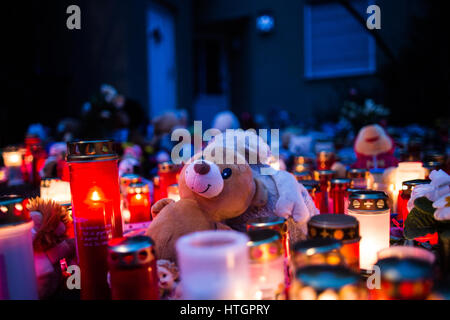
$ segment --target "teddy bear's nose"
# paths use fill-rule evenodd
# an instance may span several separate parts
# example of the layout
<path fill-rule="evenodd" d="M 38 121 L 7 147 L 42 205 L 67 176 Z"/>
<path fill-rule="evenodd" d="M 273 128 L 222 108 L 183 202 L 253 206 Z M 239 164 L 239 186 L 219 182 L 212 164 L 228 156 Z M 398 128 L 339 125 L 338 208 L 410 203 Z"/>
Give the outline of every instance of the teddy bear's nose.
<path fill-rule="evenodd" d="M 194 164 L 194 171 L 198 174 L 203 175 L 207 174 L 210 170 L 210 168 L 209 164 L 203 161 L 202 161 Z"/>

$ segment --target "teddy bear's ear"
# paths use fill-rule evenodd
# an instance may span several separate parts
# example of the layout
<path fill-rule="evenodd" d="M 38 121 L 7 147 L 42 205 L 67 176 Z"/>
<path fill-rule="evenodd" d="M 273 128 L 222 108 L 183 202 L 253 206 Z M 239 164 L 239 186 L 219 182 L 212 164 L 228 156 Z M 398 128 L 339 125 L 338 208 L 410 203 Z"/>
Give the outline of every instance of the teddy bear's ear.
<path fill-rule="evenodd" d="M 255 186 L 255 194 L 252 200 L 251 206 L 257 207 L 261 207 L 265 205 L 267 203 L 268 197 L 268 191 L 266 187 L 262 181 L 257 178 L 254 178 Z"/>

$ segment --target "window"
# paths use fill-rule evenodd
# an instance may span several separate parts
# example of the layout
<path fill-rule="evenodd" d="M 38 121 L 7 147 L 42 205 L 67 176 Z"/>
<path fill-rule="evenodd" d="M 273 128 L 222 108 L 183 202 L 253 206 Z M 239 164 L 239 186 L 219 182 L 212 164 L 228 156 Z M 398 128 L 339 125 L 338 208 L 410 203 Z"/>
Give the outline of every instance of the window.
<path fill-rule="evenodd" d="M 311 79 L 358 75 L 370 74 L 375 72 L 376 68 L 375 63 L 375 43 L 365 27 L 358 22 L 342 5 L 332 2 L 326 3 L 305 5 L 304 11 L 305 17 L 304 24 L 305 38 L 304 36 L 305 62 L 305 77 Z M 366 11 L 370 1 L 364 0 L 355 0 L 350 3 L 363 17 L 367 17 Z"/>

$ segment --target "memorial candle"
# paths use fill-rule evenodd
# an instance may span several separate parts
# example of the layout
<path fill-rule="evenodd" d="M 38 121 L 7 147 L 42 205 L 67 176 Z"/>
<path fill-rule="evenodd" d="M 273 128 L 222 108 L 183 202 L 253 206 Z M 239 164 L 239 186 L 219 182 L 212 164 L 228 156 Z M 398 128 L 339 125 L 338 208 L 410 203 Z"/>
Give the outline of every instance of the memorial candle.
<path fill-rule="evenodd" d="M 8 170 L 8 183 L 10 186 L 23 184 L 23 179 L 22 168 L 23 160 L 22 151 L 15 147 L 9 147 L 4 149 L 3 153 L 3 157 L 4 163 Z"/>
<path fill-rule="evenodd" d="M 159 195 L 160 199 L 167 198 L 168 192 L 167 190 L 169 186 L 178 183 L 178 176 L 181 171 L 182 167 L 181 165 L 175 164 L 168 162 L 164 162 L 159 164 L 158 165 L 159 189 Z"/>
<path fill-rule="evenodd" d="M 349 189 L 350 183 L 350 179 L 332 179 L 331 184 L 330 197 L 332 206 L 330 211 L 335 214 L 345 214 L 345 199 L 347 192 L 348 187 Z"/>
<path fill-rule="evenodd" d="M 149 189 L 148 185 L 144 183 L 133 183 L 128 186 L 127 191 L 127 206 L 130 213 L 130 223 L 138 223 L 151 221 L 151 215 L 150 211 L 151 207 L 151 203 Z"/>
<path fill-rule="evenodd" d="M 113 141 L 81 141 L 79 142 L 68 143 L 68 152 L 67 159 L 70 170 L 70 185 L 72 197 L 72 207 L 76 239 L 76 245 L 78 261 L 81 271 L 81 299 L 107 299 L 111 296 L 107 281 L 107 243 L 110 239 L 122 236 L 122 219 L 120 209 L 120 193 L 117 160 L 117 155 L 113 150 Z"/>
<path fill-rule="evenodd" d="M 423 184 L 428 184 L 432 181 L 431 180 L 421 179 L 415 179 L 417 180 L 412 180 L 404 181 L 402 184 L 402 190 L 399 192 L 397 204 L 398 212 L 398 216 L 402 221 L 404 226 L 405 221 L 409 212 L 407 206 L 408 201 L 411 197 L 412 190 L 413 190 L 415 186 Z"/>
<path fill-rule="evenodd" d="M 333 209 L 329 207 L 329 198 L 330 184 L 336 172 L 331 170 L 317 170 L 319 171 L 314 171 L 314 179 L 320 181 L 320 189 L 322 193 L 322 197 L 320 205 L 318 208 L 321 214 L 326 214 L 331 212 L 329 211 Z"/>

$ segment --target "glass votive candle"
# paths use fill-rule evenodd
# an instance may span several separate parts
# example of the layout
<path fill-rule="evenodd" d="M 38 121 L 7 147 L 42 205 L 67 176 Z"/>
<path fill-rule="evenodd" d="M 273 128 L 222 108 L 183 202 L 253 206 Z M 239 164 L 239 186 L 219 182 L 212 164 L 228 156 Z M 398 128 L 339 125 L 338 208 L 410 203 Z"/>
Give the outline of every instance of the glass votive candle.
<path fill-rule="evenodd" d="M 301 156 L 297 156 L 294 160 L 294 167 L 293 169 L 294 173 L 309 172 L 313 169 L 314 161 L 313 159 L 307 157 Z"/>
<path fill-rule="evenodd" d="M 169 186 L 167 190 L 168 190 L 168 198 L 173 200 L 175 201 L 179 201 L 180 199 L 179 188 L 178 184 L 174 184 L 174 185 Z"/>
<path fill-rule="evenodd" d="M 328 151 L 319 151 L 317 155 L 316 161 L 317 163 L 316 164 L 317 170 L 330 170 L 335 161 L 336 161 L 334 152 Z"/>
<path fill-rule="evenodd" d="M 142 181 L 142 177 L 136 174 L 130 173 L 126 173 L 128 174 L 123 174 L 120 178 L 120 183 L 121 193 L 125 198 L 127 194 L 127 189 L 130 184 L 141 183 Z"/>
<path fill-rule="evenodd" d="M 294 270 L 309 265 L 327 264 L 334 265 L 346 265 L 345 259 L 341 253 L 342 243 L 333 239 L 317 238 L 315 239 L 309 239 L 298 242 L 293 246 L 293 255 L 292 264 Z"/>
<path fill-rule="evenodd" d="M 331 213 L 329 211 L 333 209 L 329 207 L 329 194 L 331 181 L 334 177 L 336 172 L 331 170 L 316 170 L 318 171 L 314 171 L 314 180 L 318 180 L 320 183 L 320 188 L 322 195 L 321 203 L 318 207 L 319 210 L 321 214 Z"/>
<path fill-rule="evenodd" d="M 223 300 L 250 299 L 249 288 L 250 283 L 249 278 L 249 250 L 247 245 L 248 239 L 246 234 L 235 231 L 229 231 L 219 230 L 217 231 L 204 231 L 192 233 L 181 237 L 176 243 L 177 257 L 178 264 L 180 269 L 182 298 L 190 300 Z"/>
<path fill-rule="evenodd" d="M 323 200 L 322 201 L 323 196 L 322 192 L 320 188 L 320 182 L 316 180 L 304 180 L 298 183 L 301 183 L 308 191 L 308 192 L 314 201 L 316 208 L 320 208 L 320 206 Z"/>
<path fill-rule="evenodd" d="M 344 203 L 345 201 L 344 209 L 344 213 L 347 214 L 348 212 L 349 203 L 349 199 L 350 195 L 354 192 L 360 191 L 364 191 L 367 189 L 350 188 L 348 188 L 346 193 L 345 196 Z"/>
<path fill-rule="evenodd" d="M 0 196 L 0 300 L 31 300 L 38 299 L 38 295 L 34 260 L 32 238 L 32 230 L 33 224 L 29 213 L 24 204 L 24 199 L 18 196 Z"/>
<path fill-rule="evenodd" d="M 153 203 L 155 203 L 161 199 L 162 199 L 160 189 L 160 180 L 159 176 L 155 176 L 154 178 L 153 176 Z"/>
<path fill-rule="evenodd" d="M 40 187 L 40 198 L 45 199 L 49 199 L 54 201 L 58 203 L 58 204 L 69 203 L 71 202 L 71 198 L 70 183 L 62 180 L 58 178 L 47 178 L 41 180 Z"/>
<path fill-rule="evenodd" d="M 358 272 L 359 272 L 359 244 L 360 240 L 359 227 L 359 223 L 357 219 L 348 215 L 317 215 L 312 217 L 308 222 L 308 239 L 331 239 L 342 242 L 340 251 L 345 260 L 345 265 L 350 268 Z"/>
<path fill-rule="evenodd" d="M 285 268 L 284 247 L 279 233 L 273 230 L 255 230 L 247 232 L 249 239 L 248 243 L 250 260 L 250 298 L 256 300 L 285 300 L 285 278 L 286 280 Z"/>
<path fill-rule="evenodd" d="M 359 300 L 366 299 L 367 293 L 361 283 L 359 275 L 346 267 L 339 265 L 310 265 L 305 267 L 299 268 L 296 272 L 296 277 L 292 284 L 289 293 L 290 300 Z"/>
<path fill-rule="evenodd" d="M 402 184 L 402 190 L 399 192 L 397 204 L 398 214 L 399 218 L 403 221 L 403 226 L 409 212 L 407 206 L 407 204 L 411 196 L 412 191 L 417 185 L 428 184 L 432 181 L 431 180 L 421 179 L 414 179 L 416 180 L 412 180 L 404 181 Z"/>
<path fill-rule="evenodd" d="M 364 190 L 366 191 L 357 191 L 352 193 L 349 198 L 349 202 L 348 215 L 355 217 L 359 223 L 359 230 L 361 238 L 360 243 L 360 268 L 364 270 L 370 270 L 377 260 L 377 252 L 390 246 L 390 210 L 388 204 L 388 197 L 384 192 L 380 191 Z"/>
<path fill-rule="evenodd" d="M 393 246 L 379 251 L 377 255 L 378 260 L 395 257 L 401 259 L 408 258 L 412 258 L 422 260 L 432 265 L 436 262 L 436 257 L 434 253 L 428 250 L 419 247 L 405 246 Z"/>
<path fill-rule="evenodd" d="M 41 178 L 39 172 L 44 167 L 47 156 L 47 154 L 42 146 L 41 138 L 34 136 L 26 136 L 25 141 L 24 164 L 26 169 L 26 173 L 27 181 L 32 184 L 38 186 L 40 182 Z"/>
<path fill-rule="evenodd" d="M 120 206 L 120 191 L 118 169 L 118 155 L 114 152 L 112 141 L 81 141 L 68 143 L 67 161 L 69 165 L 70 175 L 70 186 L 72 197 L 72 209 L 74 221 L 75 235 L 78 262 L 81 270 L 81 299 L 85 300 L 94 299 L 110 299 L 110 290 L 107 283 L 107 274 L 108 270 L 107 259 L 107 244 L 110 239 L 122 236 L 122 220 Z"/>
<path fill-rule="evenodd" d="M 368 189 L 369 187 L 370 174 L 369 170 L 365 169 L 352 168 L 354 169 L 350 169 L 347 173 L 347 176 L 350 180 L 350 188 L 364 189 Z"/>
<path fill-rule="evenodd" d="M 160 199 L 167 198 L 168 192 L 167 188 L 171 185 L 178 183 L 178 176 L 182 168 L 182 165 L 176 164 L 169 162 L 163 162 L 158 164 L 159 189 L 159 195 Z"/>
<path fill-rule="evenodd" d="M 146 236 L 139 235 L 137 236 L 117 238 L 110 240 L 108 244 L 108 262 L 110 275 L 111 295 L 113 300 L 159 300 L 159 294 L 157 270 L 154 246 L 152 239 Z"/>
<path fill-rule="evenodd" d="M 130 213 L 129 223 L 139 223 L 151 221 L 151 203 L 149 189 L 148 185 L 144 183 L 133 183 L 128 186 L 127 191 L 127 206 Z"/>
<path fill-rule="evenodd" d="M 331 181 L 330 194 L 330 198 L 329 205 L 331 209 L 330 211 L 335 214 L 345 214 L 345 201 L 347 190 L 350 186 L 350 179 L 332 179 Z"/>
<path fill-rule="evenodd" d="M 8 147 L 4 149 L 2 154 L 5 167 L 7 167 L 8 171 L 8 185 L 12 186 L 15 185 L 19 185 L 24 182 L 23 177 L 22 169 L 23 159 L 23 154 L 21 149 L 14 147 Z"/>
<path fill-rule="evenodd" d="M 381 284 L 379 289 L 375 288 L 369 290 L 371 300 L 423 300 L 430 294 L 433 284 L 433 269 L 431 264 L 421 259 L 411 258 L 401 258 L 393 256 L 389 258 L 379 259 L 376 265 L 380 268 Z"/>
<path fill-rule="evenodd" d="M 372 177 L 372 184 L 368 189 L 383 191 L 387 191 L 387 187 L 383 181 L 383 176 L 385 169 L 381 168 L 373 168 L 369 170 L 369 171 Z"/>

